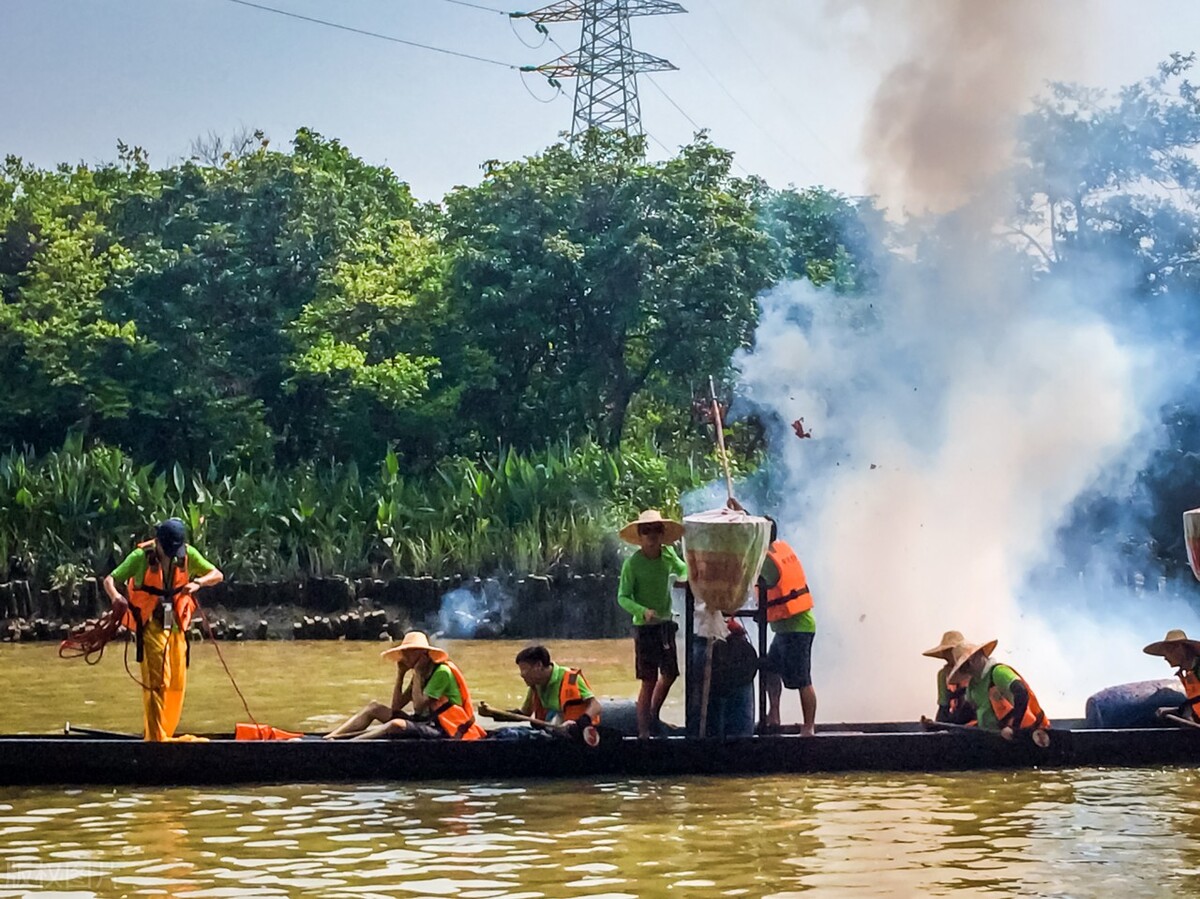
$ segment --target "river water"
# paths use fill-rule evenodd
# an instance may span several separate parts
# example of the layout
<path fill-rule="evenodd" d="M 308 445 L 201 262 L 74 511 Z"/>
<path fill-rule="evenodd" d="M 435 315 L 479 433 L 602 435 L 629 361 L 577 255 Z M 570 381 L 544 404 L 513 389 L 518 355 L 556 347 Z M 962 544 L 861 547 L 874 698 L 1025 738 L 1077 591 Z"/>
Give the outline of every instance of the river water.
<path fill-rule="evenodd" d="M 805 777 L 645 779 L 614 782 L 541 781 L 407 784 L 314 784 L 227 789 L 121 789 L 0 788 L 0 896 L 95 896 L 612 897 L 1028 895 L 1041 896 L 1200 896 L 1200 772 L 1193 769 L 1094 770 L 939 775 L 846 775 Z M 370 698 L 387 699 L 390 673 L 371 644 L 281 642 L 224 646 L 225 657 L 258 720 L 295 729 L 322 729 Z M 128 731 L 138 729 L 138 690 L 124 673 L 119 646 L 96 667 L 59 661 L 50 646 L 0 646 L 0 730 L 37 732 L 61 729 L 63 721 Z M 226 730 L 245 714 L 210 645 L 196 645 L 183 727 L 197 731 Z M 447 646 L 466 671 L 477 697 L 510 706 L 523 694 L 512 663 L 518 642 L 473 642 Z M 631 647 L 624 641 L 564 641 L 549 647 L 561 661 L 584 667 L 601 695 L 633 696 Z M 667 716 L 679 718 L 680 702 L 674 702 Z"/>

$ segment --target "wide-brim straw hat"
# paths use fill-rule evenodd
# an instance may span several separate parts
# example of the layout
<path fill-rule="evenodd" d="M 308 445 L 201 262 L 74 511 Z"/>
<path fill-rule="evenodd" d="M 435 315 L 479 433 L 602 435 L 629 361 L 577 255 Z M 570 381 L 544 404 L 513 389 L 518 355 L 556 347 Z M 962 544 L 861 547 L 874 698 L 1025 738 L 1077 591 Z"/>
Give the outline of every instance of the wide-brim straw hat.
<path fill-rule="evenodd" d="M 411 631 L 405 634 L 400 643 L 381 652 L 381 658 L 392 660 L 406 650 L 420 650 L 428 652 L 430 659 L 435 663 L 439 664 L 448 660 L 449 656 L 445 651 L 430 644 L 426 635 L 419 631 Z"/>
<path fill-rule="evenodd" d="M 955 654 L 955 664 L 947 676 L 947 681 L 952 683 L 962 674 L 962 670 L 970 659 L 976 655 L 981 654 L 989 657 L 994 651 L 998 643 L 997 638 L 983 643 L 977 644 L 961 643 Z"/>
<path fill-rule="evenodd" d="M 1173 629 L 1168 631 L 1164 639 L 1150 644 L 1144 647 L 1143 653 L 1156 656 L 1165 656 L 1167 648 L 1171 646 L 1184 646 L 1200 656 L 1200 641 L 1189 639 L 1184 631 L 1180 629 Z"/>
<path fill-rule="evenodd" d="M 945 652 L 949 650 L 953 650 L 965 643 L 965 639 L 962 633 L 956 630 L 952 630 L 944 633 L 939 645 L 923 652 L 923 656 L 938 658 L 942 658 Z"/>
<path fill-rule="evenodd" d="M 620 538 L 626 542 L 635 545 L 640 545 L 638 534 L 638 526 L 644 524 L 662 524 L 664 529 L 663 542 L 669 544 L 677 541 L 684 535 L 684 528 L 681 523 L 663 517 L 659 511 L 654 509 L 650 509 L 642 512 L 637 519 L 625 525 L 619 532 Z"/>

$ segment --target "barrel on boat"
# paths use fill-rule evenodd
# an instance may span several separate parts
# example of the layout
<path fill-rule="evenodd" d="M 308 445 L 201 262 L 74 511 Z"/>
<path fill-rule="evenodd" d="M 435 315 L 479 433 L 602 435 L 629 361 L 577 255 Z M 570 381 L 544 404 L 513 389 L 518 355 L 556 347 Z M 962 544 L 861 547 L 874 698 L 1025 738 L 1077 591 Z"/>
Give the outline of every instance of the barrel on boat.
<path fill-rule="evenodd" d="M 1164 726 L 1155 713 L 1159 707 L 1178 707 L 1185 699 L 1176 679 L 1163 679 L 1122 684 L 1107 688 L 1088 698 L 1086 705 L 1086 725 L 1091 728 L 1131 728 Z"/>

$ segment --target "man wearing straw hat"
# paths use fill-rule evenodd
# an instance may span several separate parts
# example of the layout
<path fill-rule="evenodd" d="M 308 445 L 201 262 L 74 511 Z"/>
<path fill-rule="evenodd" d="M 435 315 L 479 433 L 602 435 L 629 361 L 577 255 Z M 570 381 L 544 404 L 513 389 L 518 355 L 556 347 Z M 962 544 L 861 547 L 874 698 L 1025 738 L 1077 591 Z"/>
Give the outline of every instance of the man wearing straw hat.
<path fill-rule="evenodd" d="M 937 712 L 934 721 L 946 723 L 965 723 L 972 718 L 969 707 L 965 701 L 965 688 L 960 684 L 950 684 L 948 677 L 956 662 L 956 652 L 965 644 L 965 639 L 960 632 L 952 630 L 944 633 L 941 642 L 936 646 L 923 652 L 923 656 L 943 660 L 945 664 L 937 673 Z"/>
<path fill-rule="evenodd" d="M 995 732 L 1006 740 L 1013 740 L 1017 733 L 1043 731 L 1051 725 L 1035 695 L 1018 673 L 1010 666 L 994 661 L 990 657 L 998 642 L 994 639 L 982 644 L 962 643 L 957 651 L 957 661 L 947 676 L 948 683 L 954 685 L 965 683 L 966 702 L 974 709 L 977 724 L 980 729 Z"/>
<path fill-rule="evenodd" d="M 1189 639 L 1184 631 L 1179 629 L 1171 629 L 1163 640 L 1147 645 L 1143 650 L 1146 654 L 1163 657 L 1169 664 L 1177 669 L 1176 673 L 1182 684 L 1186 699 L 1179 709 L 1160 710 L 1160 714 L 1168 712 L 1193 721 L 1200 720 L 1197 708 L 1200 704 L 1200 641 Z"/>
<path fill-rule="evenodd" d="M 391 707 L 374 701 L 329 734 L 327 738 L 375 739 L 380 738 L 441 739 L 476 740 L 486 736 L 486 732 L 477 724 L 468 688 L 462 673 L 443 650 L 431 645 L 424 633 L 410 630 L 399 644 L 383 651 L 381 657 L 398 665 L 397 679 Z M 412 671 L 413 676 L 407 688 L 401 687 L 405 671 Z M 413 708 L 412 716 L 402 710 L 410 700 Z"/>
<path fill-rule="evenodd" d="M 635 633 L 635 674 L 641 684 L 636 706 L 639 739 L 647 739 L 657 726 L 661 709 L 673 684 L 679 675 L 675 633 L 678 627 L 672 619 L 670 589 L 670 578 L 687 579 L 687 565 L 671 546 L 683 536 L 683 524 L 665 518 L 656 510 L 646 510 L 619 531 L 621 539 L 640 548 L 623 562 L 618 589 L 618 604 L 631 614 Z"/>

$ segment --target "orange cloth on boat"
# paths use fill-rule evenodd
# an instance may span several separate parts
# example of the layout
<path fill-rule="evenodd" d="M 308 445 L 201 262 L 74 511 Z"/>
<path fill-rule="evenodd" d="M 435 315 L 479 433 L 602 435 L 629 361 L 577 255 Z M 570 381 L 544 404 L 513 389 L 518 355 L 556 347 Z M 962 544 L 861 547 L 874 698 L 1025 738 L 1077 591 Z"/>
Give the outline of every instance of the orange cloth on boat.
<path fill-rule="evenodd" d="M 235 739 L 242 741 L 267 741 L 300 739 L 304 734 L 288 731 L 268 725 L 249 723 L 236 723 L 235 728 Z"/>
<path fill-rule="evenodd" d="M 142 627 L 143 656 L 140 669 L 144 715 L 144 738 L 148 741 L 167 741 L 173 738 L 181 716 L 187 678 L 187 645 L 184 632 L 176 629 L 167 634 L 158 622 L 152 619 Z"/>

